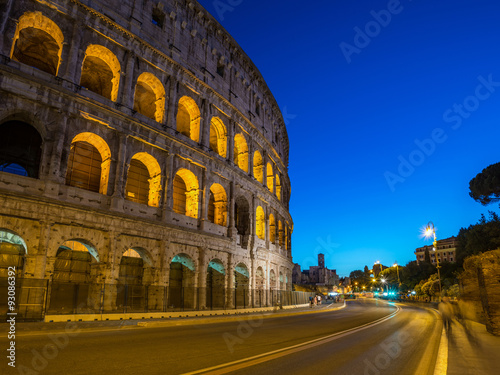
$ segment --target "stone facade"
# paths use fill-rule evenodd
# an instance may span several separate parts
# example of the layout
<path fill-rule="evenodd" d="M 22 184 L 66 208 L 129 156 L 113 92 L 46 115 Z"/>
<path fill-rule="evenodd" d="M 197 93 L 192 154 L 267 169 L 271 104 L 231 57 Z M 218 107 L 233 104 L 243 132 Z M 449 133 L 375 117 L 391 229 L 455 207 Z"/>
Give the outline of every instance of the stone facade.
<path fill-rule="evenodd" d="M 318 254 L 318 266 L 310 266 L 308 270 L 301 271 L 301 268 L 299 264 L 294 264 L 292 275 L 293 283 L 298 284 L 304 284 L 327 285 L 339 285 L 339 277 L 336 273 L 336 270 L 331 270 L 325 267 L 324 254 Z"/>
<path fill-rule="evenodd" d="M 456 237 L 452 235 L 452 237 L 440 240 L 437 241 L 437 255 L 439 262 L 456 262 Z M 434 253 L 433 246 L 427 245 L 416 249 L 414 252 L 416 256 L 417 264 L 425 260 L 425 251 L 428 250 L 430 258 L 432 264 L 436 265 L 436 254 Z"/>
<path fill-rule="evenodd" d="M 144 271 L 138 280 L 144 285 L 205 287 L 210 276 L 210 285 L 231 288 L 244 284 L 251 289 L 291 290 L 292 275 L 291 240 L 293 222 L 289 212 L 290 184 L 288 173 L 288 135 L 278 106 L 258 70 L 230 35 L 194 0 L 119 0 L 102 1 L 50 0 L 44 1 L 8 0 L 0 12 L 0 71 L 0 128 L 7 137 L 0 153 L 0 225 L 3 247 L 14 245 L 19 247 L 19 277 L 53 280 L 65 265 L 57 260 L 64 251 L 88 251 L 91 255 L 86 280 L 92 283 L 116 284 L 122 278 L 131 277 L 122 268 L 124 258 L 141 257 Z M 226 307 L 234 304 L 228 292 Z M 68 268 L 67 280 L 74 276 Z"/>

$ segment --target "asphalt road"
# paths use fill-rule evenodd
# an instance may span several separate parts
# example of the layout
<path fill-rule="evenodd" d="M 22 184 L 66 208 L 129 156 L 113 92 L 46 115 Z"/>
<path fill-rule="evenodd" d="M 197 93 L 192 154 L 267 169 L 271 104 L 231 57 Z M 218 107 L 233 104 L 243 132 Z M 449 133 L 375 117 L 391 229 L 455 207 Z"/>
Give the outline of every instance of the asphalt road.
<path fill-rule="evenodd" d="M 389 304 L 370 300 L 349 301 L 346 308 L 334 311 L 325 308 L 323 313 L 270 318 L 263 318 L 259 315 L 242 317 L 239 321 L 212 324 L 149 328 L 129 327 L 122 329 L 114 328 L 65 334 L 59 333 L 51 336 L 47 334 L 18 336 L 16 340 L 16 369 L 11 369 L 2 362 L 0 374 L 104 374 L 108 375 L 149 374 L 274 374 L 373 374 L 433 374 L 441 335 L 442 324 L 437 314 L 429 310 L 410 306 Z"/>

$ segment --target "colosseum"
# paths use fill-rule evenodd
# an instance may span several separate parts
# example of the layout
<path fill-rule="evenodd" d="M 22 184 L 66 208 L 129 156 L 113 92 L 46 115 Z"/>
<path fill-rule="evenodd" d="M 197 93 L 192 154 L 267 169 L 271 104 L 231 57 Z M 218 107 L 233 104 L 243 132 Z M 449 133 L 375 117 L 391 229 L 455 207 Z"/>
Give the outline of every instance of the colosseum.
<path fill-rule="evenodd" d="M 3 317 L 6 312 L 7 276 L 16 276 L 16 307 L 21 317 L 35 318 L 53 314 L 132 312 L 154 312 L 255 307 L 303 302 L 304 296 L 292 291 L 291 235 L 294 226 L 289 211 L 290 185 L 288 174 L 289 141 L 279 106 L 256 67 L 235 41 L 205 9 L 194 0 L 43 0 L 4 1 L 1 16 L 0 130 L 6 138 L 0 149 L 0 273 Z"/>

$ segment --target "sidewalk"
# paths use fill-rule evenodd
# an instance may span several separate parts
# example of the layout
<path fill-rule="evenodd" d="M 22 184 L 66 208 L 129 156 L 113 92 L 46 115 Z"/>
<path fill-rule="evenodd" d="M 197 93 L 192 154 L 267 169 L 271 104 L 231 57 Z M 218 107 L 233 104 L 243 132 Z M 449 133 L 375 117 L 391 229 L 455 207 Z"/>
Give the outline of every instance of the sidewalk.
<path fill-rule="evenodd" d="M 243 320 L 251 317 L 267 318 L 291 316 L 299 314 L 309 314 L 336 310 L 345 307 L 345 304 L 337 303 L 332 303 L 313 307 L 313 308 L 301 306 L 293 309 L 276 309 L 271 311 L 255 312 L 242 312 L 242 310 L 232 310 L 223 315 L 201 316 L 201 312 L 197 312 L 199 316 L 192 314 L 181 313 L 184 317 L 179 317 L 178 313 L 171 315 L 176 315 L 176 317 L 160 319 L 137 319 L 115 320 L 83 321 L 36 322 L 19 322 L 15 324 L 16 334 L 20 336 L 34 333 L 45 334 L 59 332 L 81 330 L 90 331 L 95 330 L 97 331 L 119 329 L 140 329 L 140 327 L 165 327 L 172 326 L 206 324 Z M 7 322 L 0 325 L 0 335 L 6 334 L 10 328 Z"/>
<path fill-rule="evenodd" d="M 448 375 L 487 375 L 500 374 L 500 337 L 495 336 L 487 332 L 485 325 L 480 324 L 472 321 L 465 321 L 463 325 L 454 319 L 451 327 L 451 331 L 448 335 Z"/>

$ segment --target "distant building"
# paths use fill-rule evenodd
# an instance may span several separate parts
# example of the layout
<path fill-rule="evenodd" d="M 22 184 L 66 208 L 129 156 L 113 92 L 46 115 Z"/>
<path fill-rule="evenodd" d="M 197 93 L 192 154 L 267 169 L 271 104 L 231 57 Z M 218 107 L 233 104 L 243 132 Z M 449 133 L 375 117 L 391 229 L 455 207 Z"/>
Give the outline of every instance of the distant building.
<path fill-rule="evenodd" d="M 456 261 L 456 248 L 457 240 L 455 236 L 440 240 L 437 241 L 437 249 L 434 253 L 432 245 L 427 245 L 416 249 L 414 252 L 416 256 L 417 264 L 425 260 L 425 252 L 428 251 L 429 252 L 430 260 L 432 264 L 436 264 L 436 251 L 439 262 L 452 262 L 452 263 Z"/>
<path fill-rule="evenodd" d="M 325 267 L 324 254 L 318 254 L 318 266 L 313 266 L 309 267 L 309 270 L 305 270 L 301 272 L 301 268 L 299 264 L 295 264 L 292 273 L 292 282 L 296 284 L 304 284 L 327 285 L 338 285 L 339 281 L 339 277 L 336 273 L 336 270 L 331 270 Z"/>

